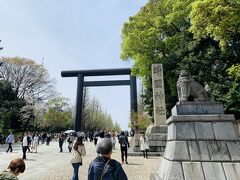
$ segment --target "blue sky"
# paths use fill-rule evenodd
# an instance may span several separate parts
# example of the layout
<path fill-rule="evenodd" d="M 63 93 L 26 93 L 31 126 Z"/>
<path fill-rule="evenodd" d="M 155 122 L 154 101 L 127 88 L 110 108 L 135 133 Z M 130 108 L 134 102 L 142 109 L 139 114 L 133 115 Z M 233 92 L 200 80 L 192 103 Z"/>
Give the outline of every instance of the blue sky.
<path fill-rule="evenodd" d="M 120 60 L 121 30 L 123 23 L 127 21 L 129 16 L 135 15 L 148 0 L 52 0 L 2 0 L 0 3 L 0 20 L 1 24 L 0 33 L 0 38 L 2 42 L 0 45 L 4 47 L 0 55 L 10 57 L 19 56 L 35 60 L 37 63 L 41 63 L 44 57 L 44 65 L 49 71 L 50 77 L 57 79 L 57 89 L 63 96 L 71 98 L 72 103 L 75 104 L 76 94 L 76 78 L 62 78 L 60 72 L 64 70 L 98 69 L 119 68 L 124 68 L 131 67 L 131 64 Z M 129 119 L 130 103 L 130 89 L 127 85 L 117 87 L 98 87 L 90 88 L 90 92 L 91 96 L 96 96 L 100 101 L 103 107 L 112 115 L 113 119 L 120 123 L 123 129 L 127 129 Z M 120 77 L 113 78 L 103 77 L 104 80 L 111 79 L 123 79 Z M 96 81 L 101 78 L 95 78 Z"/>

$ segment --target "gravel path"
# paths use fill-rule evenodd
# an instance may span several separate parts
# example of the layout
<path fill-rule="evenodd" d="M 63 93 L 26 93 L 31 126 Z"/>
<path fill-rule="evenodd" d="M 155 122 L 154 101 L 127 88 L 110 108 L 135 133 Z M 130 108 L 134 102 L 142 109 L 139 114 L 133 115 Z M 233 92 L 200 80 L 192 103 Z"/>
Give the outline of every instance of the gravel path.
<path fill-rule="evenodd" d="M 59 154 L 58 143 L 53 142 L 48 146 L 44 145 L 40 145 L 38 153 L 27 153 L 27 160 L 25 161 L 27 168 L 25 172 L 19 176 L 19 180 L 70 180 L 71 178 L 73 169 L 69 161 L 70 155 L 67 151 L 67 143 L 64 144 L 64 152 Z M 149 159 L 144 159 L 143 157 L 130 156 L 128 159 L 129 164 L 123 164 L 123 167 L 127 175 L 129 180 L 148 180 L 151 173 L 156 171 L 158 168 L 160 160 L 160 157 L 149 157 Z M 95 150 L 95 146 L 89 142 L 85 143 L 87 154 L 83 159 L 83 166 L 80 167 L 79 174 L 80 179 L 87 180 L 87 173 L 89 164 L 96 156 Z M 20 148 L 14 148 L 17 150 L 12 153 L 5 153 L 3 148 L 0 147 L 0 169 L 2 170 L 6 168 L 9 163 L 11 159 L 22 156 Z M 120 162 L 120 153 L 119 146 L 117 146 L 117 150 L 114 150 L 112 157 Z"/>

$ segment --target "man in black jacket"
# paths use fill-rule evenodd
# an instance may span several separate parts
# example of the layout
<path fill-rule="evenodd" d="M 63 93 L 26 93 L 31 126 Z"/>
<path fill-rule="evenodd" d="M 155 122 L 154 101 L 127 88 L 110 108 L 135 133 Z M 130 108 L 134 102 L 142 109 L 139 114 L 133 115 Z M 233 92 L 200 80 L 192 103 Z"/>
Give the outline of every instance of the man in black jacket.
<path fill-rule="evenodd" d="M 128 139 L 124 132 L 125 131 L 122 131 L 119 137 L 119 140 L 121 153 L 122 165 L 124 162 L 124 154 L 125 156 L 125 160 L 126 164 L 128 164 L 127 157 L 127 151 L 130 146 L 129 143 Z"/>
<path fill-rule="evenodd" d="M 102 138 L 97 142 L 96 149 L 96 150 L 99 155 L 90 163 L 88 171 L 88 180 L 97 180 L 101 179 L 108 180 L 128 180 L 128 179 L 120 163 L 117 161 L 113 159 L 111 159 L 112 149 L 112 143 L 110 139 L 108 138 Z"/>

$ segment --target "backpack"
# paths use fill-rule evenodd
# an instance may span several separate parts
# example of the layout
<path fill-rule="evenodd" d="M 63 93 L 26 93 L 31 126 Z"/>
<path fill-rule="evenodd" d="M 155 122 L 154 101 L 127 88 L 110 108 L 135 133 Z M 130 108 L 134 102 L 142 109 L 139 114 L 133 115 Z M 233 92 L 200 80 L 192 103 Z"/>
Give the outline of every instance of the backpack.
<path fill-rule="evenodd" d="M 119 142 L 122 148 L 123 147 L 124 147 L 128 145 L 127 140 L 126 142 L 126 137 L 124 136 L 120 136 L 119 138 Z"/>
<path fill-rule="evenodd" d="M 70 137 L 68 137 L 67 141 L 68 143 L 72 143 L 72 141 Z"/>

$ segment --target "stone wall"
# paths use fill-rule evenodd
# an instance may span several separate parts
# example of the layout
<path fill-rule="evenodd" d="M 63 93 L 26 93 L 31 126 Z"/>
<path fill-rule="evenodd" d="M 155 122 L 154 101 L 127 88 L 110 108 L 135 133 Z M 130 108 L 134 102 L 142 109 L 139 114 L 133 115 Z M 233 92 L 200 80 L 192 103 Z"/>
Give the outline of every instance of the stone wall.
<path fill-rule="evenodd" d="M 150 146 L 149 152 L 164 152 L 165 150 L 166 145 L 167 141 L 167 133 L 151 133 L 153 134 L 148 134 L 147 136 L 148 142 L 149 148 Z"/>
<path fill-rule="evenodd" d="M 168 135 L 166 148 L 164 156 L 157 173 L 151 175 L 151 179 L 166 180 L 240 180 L 240 142 L 234 127 L 233 123 L 235 119 L 233 115 L 228 115 L 220 113 L 220 114 L 183 115 L 172 116 L 167 120 L 168 128 Z"/>

